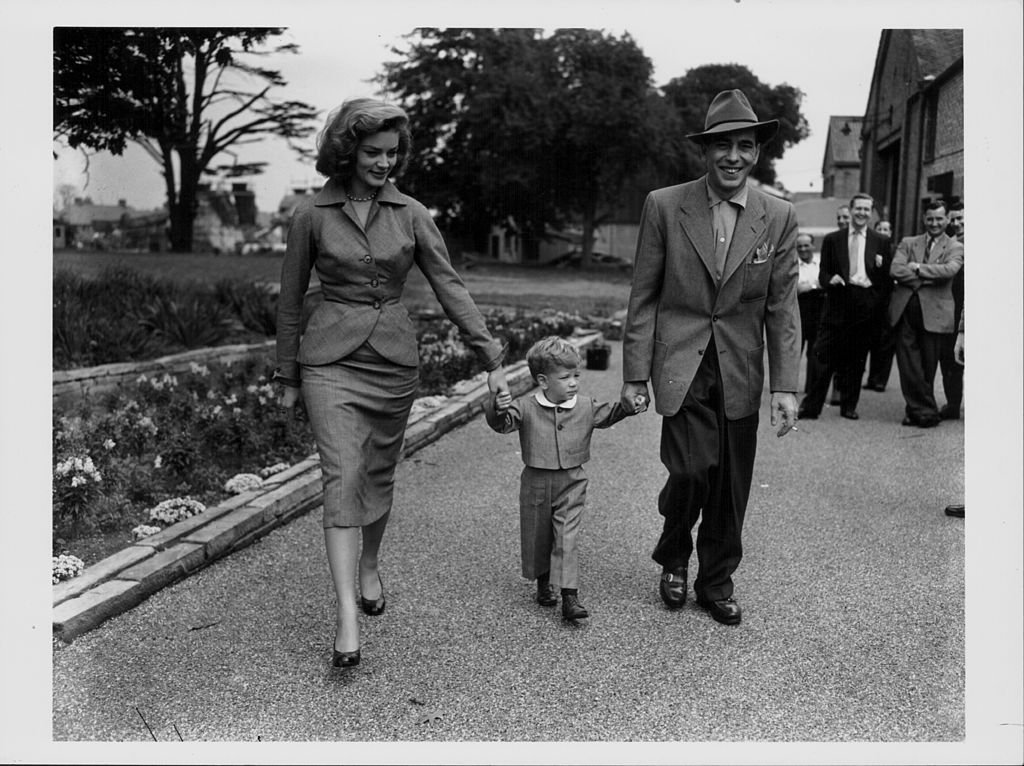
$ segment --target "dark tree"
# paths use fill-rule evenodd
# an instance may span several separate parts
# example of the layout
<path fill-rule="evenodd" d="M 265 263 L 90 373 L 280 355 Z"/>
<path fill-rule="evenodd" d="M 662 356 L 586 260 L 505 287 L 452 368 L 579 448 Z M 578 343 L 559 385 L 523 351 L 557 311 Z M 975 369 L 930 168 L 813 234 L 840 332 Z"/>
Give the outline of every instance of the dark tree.
<path fill-rule="evenodd" d="M 590 258 L 593 229 L 603 210 L 619 201 L 624 179 L 649 164 L 659 150 L 658 123 L 652 113 L 651 64 L 628 35 L 617 38 L 593 30 L 563 29 L 546 38 L 537 29 L 421 29 L 407 36 L 408 50 L 395 50 L 402 60 L 386 65 L 380 84 L 407 108 L 415 128 L 416 151 L 405 184 L 427 204 L 437 209 L 445 224 L 483 243 L 491 224 L 513 222 L 523 237 L 527 258 L 534 256 L 548 226 L 582 223 L 584 263 Z"/>
<path fill-rule="evenodd" d="M 161 167 L 167 194 L 172 250 L 191 252 L 198 186 L 203 173 L 213 169 L 214 160 L 231 158 L 235 148 L 272 136 L 284 138 L 300 155 L 309 153 L 292 141 L 311 135 L 317 111 L 305 102 L 274 99 L 270 89 L 287 85 L 280 72 L 258 66 L 250 60 L 281 52 L 296 53 L 298 47 L 290 44 L 264 49 L 269 39 L 283 33 L 282 28 L 54 28 L 54 138 L 72 147 L 122 154 L 129 140 L 141 146 Z M 259 174 L 264 163 L 234 164 L 215 167 L 231 176 Z"/>
<path fill-rule="evenodd" d="M 736 64 L 708 64 L 689 70 L 684 76 L 672 79 L 662 89 L 665 98 L 678 117 L 684 135 L 703 131 L 707 109 L 715 95 L 723 90 L 738 88 L 742 90 L 760 119 L 779 119 L 780 125 L 777 135 L 762 148 L 760 159 L 752 174 L 754 178 L 768 185 L 774 184 L 776 177 L 774 162 L 783 156 L 785 149 L 794 145 L 808 136 L 810 132 L 807 120 L 800 110 L 803 94 L 799 89 L 787 84 L 771 86 L 760 81 L 747 67 Z M 687 180 L 703 175 L 704 168 L 699 149 L 692 141 L 679 146 L 676 170 L 680 180 Z"/>

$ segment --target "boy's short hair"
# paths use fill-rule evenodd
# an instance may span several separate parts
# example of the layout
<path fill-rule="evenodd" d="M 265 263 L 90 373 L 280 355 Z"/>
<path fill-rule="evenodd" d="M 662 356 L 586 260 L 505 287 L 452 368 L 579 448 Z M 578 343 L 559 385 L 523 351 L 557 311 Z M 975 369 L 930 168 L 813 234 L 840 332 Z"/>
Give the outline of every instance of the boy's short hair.
<path fill-rule="evenodd" d="M 529 369 L 535 381 L 540 374 L 548 374 L 556 367 L 563 367 L 568 368 L 579 367 L 582 363 L 582 358 L 576 346 L 560 336 L 547 336 L 533 344 L 527 353 L 526 358 Z"/>

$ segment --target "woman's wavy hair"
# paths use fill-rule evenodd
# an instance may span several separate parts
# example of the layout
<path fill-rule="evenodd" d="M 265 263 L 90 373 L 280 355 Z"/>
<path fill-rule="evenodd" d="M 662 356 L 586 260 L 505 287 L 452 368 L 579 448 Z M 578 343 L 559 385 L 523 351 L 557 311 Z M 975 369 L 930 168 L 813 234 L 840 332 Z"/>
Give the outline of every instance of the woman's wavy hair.
<path fill-rule="evenodd" d="M 397 161 L 389 177 L 398 178 L 407 167 L 411 150 L 411 135 L 408 116 L 400 107 L 370 98 L 358 98 L 346 101 L 331 111 L 324 128 L 317 137 L 317 157 L 315 168 L 317 172 L 328 178 L 337 177 L 344 180 L 352 176 L 356 151 L 361 140 L 368 136 L 387 130 L 398 131 L 399 139 Z"/>

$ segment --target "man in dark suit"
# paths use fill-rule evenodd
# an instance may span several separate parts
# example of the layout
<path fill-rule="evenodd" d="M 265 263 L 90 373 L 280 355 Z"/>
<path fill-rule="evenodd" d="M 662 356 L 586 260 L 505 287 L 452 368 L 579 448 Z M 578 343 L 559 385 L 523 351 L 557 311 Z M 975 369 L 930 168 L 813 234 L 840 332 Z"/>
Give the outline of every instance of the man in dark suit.
<path fill-rule="evenodd" d="M 840 413 L 844 418 L 855 420 L 859 418 L 857 410 L 865 364 L 873 336 L 872 323 L 887 292 L 888 272 L 891 256 L 890 240 L 874 232 L 868 225 L 873 209 L 873 200 L 868 194 L 858 193 L 850 200 L 851 221 L 848 230 L 838 230 L 826 235 L 822 243 L 819 273 L 819 281 L 825 292 L 825 304 L 815 348 L 820 373 L 801 404 L 800 418 L 813 419 L 820 415 L 827 392 L 828 383 L 834 372 L 838 372 L 841 404 Z"/>
<path fill-rule="evenodd" d="M 925 235 L 903 238 L 892 261 L 890 273 L 896 281 L 889 308 L 889 316 L 897 337 L 896 357 L 906 408 L 903 424 L 908 426 L 933 427 L 941 420 L 934 396 L 934 379 L 943 344 L 955 330 L 952 283 L 963 264 L 963 245 L 944 232 L 948 221 L 945 203 L 940 201 L 929 203 L 924 214 Z"/>
<path fill-rule="evenodd" d="M 746 180 L 758 160 L 760 147 L 777 132 L 777 120 L 760 121 L 739 89 L 719 92 L 708 109 L 704 131 L 688 136 L 700 144 L 707 173 L 700 179 L 650 192 L 643 208 L 623 344 L 622 406 L 631 413 L 637 401 L 647 401 L 649 379 L 653 385 L 657 413 L 663 416 L 660 457 L 669 474 L 658 500 L 664 528 L 651 557 L 663 567 L 658 590 L 668 608 L 680 608 L 687 598 L 687 564 L 694 549 L 692 529 L 701 518 L 696 544 L 699 570 L 694 586 L 698 604 L 721 624 L 739 624 L 742 611 L 733 597 L 733 578 L 742 556 L 741 533 L 755 459 L 759 409 L 764 385 L 764 356 L 767 351 L 771 394 L 771 422 L 781 436 L 795 425 L 801 340 L 797 294 L 796 217 L 793 205 L 749 187 Z"/>
<path fill-rule="evenodd" d="M 945 342 L 939 362 L 946 399 L 946 403 L 940 410 L 940 417 L 944 420 L 960 419 L 960 411 L 963 398 L 963 366 L 956 361 L 954 352 L 955 336 L 951 334 Z M 950 223 L 947 229 L 947 233 L 963 246 L 965 229 L 964 214 L 964 206 L 962 202 L 951 204 L 949 214 Z M 951 289 L 954 303 L 954 326 L 959 326 L 964 304 L 964 280 L 965 266 L 953 278 Z"/>

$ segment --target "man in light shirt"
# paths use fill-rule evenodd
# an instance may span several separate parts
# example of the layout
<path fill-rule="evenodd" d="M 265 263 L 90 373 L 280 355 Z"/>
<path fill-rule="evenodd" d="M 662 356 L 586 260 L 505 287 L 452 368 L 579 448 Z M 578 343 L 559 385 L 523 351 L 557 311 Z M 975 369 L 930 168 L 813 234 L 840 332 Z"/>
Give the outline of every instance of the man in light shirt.
<path fill-rule="evenodd" d="M 837 230 L 827 235 L 822 244 L 818 282 L 825 290 L 825 303 L 814 351 L 820 366 L 813 385 L 801 403 L 799 417 L 812 420 L 820 415 L 832 374 L 838 372 L 841 416 L 851 420 L 860 419 L 857 411 L 865 365 L 872 338 L 871 322 L 877 310 L 887 284 L 891 253 L 889 239 L 878 235 L 868 226 L 874 206 L 872 197 L 860 192 L 850 200 L 850 228 Z"/>

